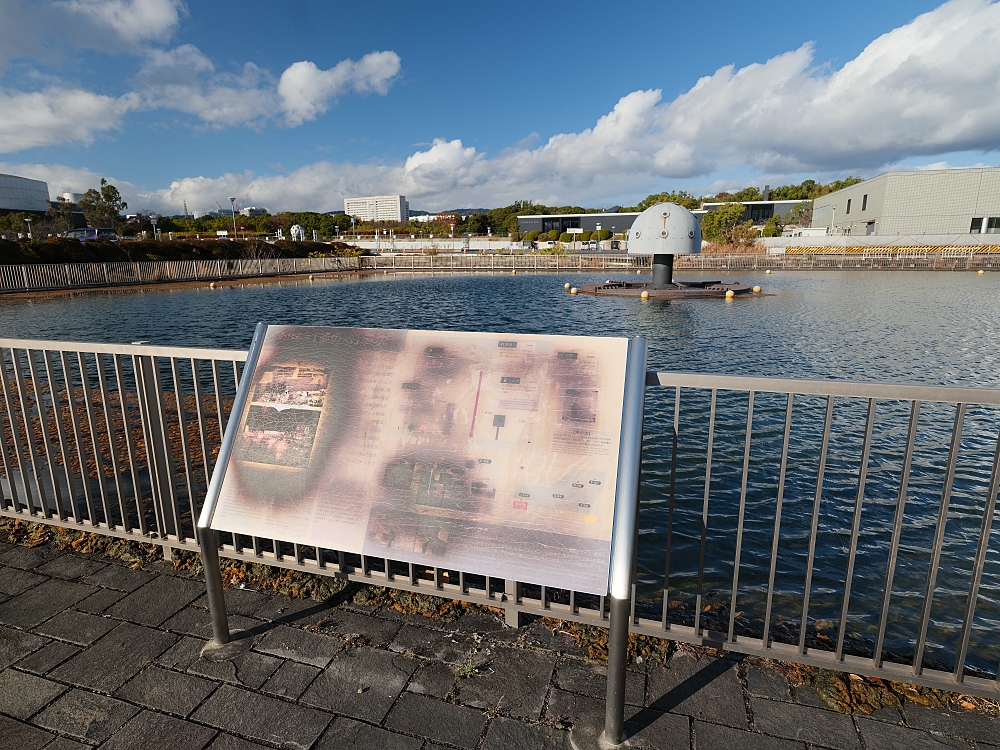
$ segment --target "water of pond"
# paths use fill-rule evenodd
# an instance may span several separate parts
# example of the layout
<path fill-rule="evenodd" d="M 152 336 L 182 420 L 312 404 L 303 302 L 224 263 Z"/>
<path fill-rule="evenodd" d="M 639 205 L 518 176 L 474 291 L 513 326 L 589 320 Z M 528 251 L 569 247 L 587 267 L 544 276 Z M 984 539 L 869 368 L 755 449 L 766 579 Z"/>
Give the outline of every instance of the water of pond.
<path fill-rule="evenodd" d="M 760 284 L 767 295 L 735 299 L 656 302 L 567 296 L 561 286 L 626 277 L 606 272 L 600 275 L 371 276 L 358 280 L 273 283 L 209 289 L 148 290 L 0 300 L 0 337 L 120 342 L 144 340 L 163 345 L 247 348 L 256 323 L 380 327 L 649 337 L 649 368 L 723 374 L 866 380 L 1000 388 L 1000 275 L 913 272 L 722 274 L 726 280 Z M 672 621 L 691 621 L 702 535 L 708 393 L 682 393 L 671 552 L 665 556 L 675 390 L 650 388 L 647 403 L 638 587 L 646 611 L 659 618 L 666 565 L 670 567 L 669 614 Z M 948 667 L 956 648 L 1000 421 L 996 408 L 968 407 L 927 638 L 927 658 Z M 891 602 L 885 649 L 904 656 L 911 652 L 922 605 L 956 407 L 928 404 L 922 407 Z M 903 457 L 909 405 L 883 401 L 877 407 L 845 638 L 846 650 L 866 654 L 876 633 Z M 821 643 L 837 637 L 868 404 L 844 399 L 836 402 L 816 540 L 809 634 Z M 825 399 L 795 398 L 772 603 L 777 636 L 794 637 L 801 610 Z M 737 625 L 747 633 L 760 629 L 766 601 L 786 400 L 783 394 L 756 395 L 737 606 Z M 703 585 L 708 626 L 723 629 L 728 623 L 748 395 L 721 391 L 717 407 Z M 971 640 L 969 665 L 994 672 L 1000 655 L 1000 541 L 994 532 Z"/>

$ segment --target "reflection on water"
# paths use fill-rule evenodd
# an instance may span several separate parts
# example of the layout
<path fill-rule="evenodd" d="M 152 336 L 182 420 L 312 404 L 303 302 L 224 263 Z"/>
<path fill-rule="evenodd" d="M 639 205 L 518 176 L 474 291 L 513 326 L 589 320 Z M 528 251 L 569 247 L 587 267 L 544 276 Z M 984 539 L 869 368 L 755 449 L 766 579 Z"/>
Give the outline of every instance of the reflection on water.
<path fill-rule="evenodd" d="M 319 281 L 204 289 L 127 291 L 25 300 L 0 299 L 0 337 L 123 342 L 141 339 L 164 345 L 246 348 L 258 320 L 276 324 L 353 326 L 649 337 L 651 369 L 999 387 L 1000 276 L 919 272 L 723 274 L 725 280 L 759 284 L 773 296 L 664 302 L 569 296 L 561 286 L 627 277 L 609 272 L 600 275 L 436 276 L 368 277 L 360 281 Z M 691 622 L 697 589 L 705 492 L 709 394 L 685 389 L 681 394 L 673 528 L 668 562 L 666 555 L 675 389 L 649 389 L 645 437 L 638 587 L 647 614 L 661 617 L 665 569 L 669 563 L 668 617 L 674 622 Z M 964 424 L 927 637 L 927 660 L 950 668 L 956 651 L 1000 421 L 997 409 L 970 406 Z M 892 536 L 910 409 L 906 403 L 880 402 L 876 408 L 843 641 L 846 652 L 870 653 L 877 630 Z M 808 627 L 810 644 L 832 647 L 838 641 L 868 403 L 839 398 L 834 405 L 826 469 L 818 509 Z M 921 409 L 897 557 L 885 646 L 890 656 L 911 654 L 921 614 L 955 414 L 955 406 L 924 404 Z M 776 637 L 797 642 L 811 536 L 826 399 L 801 395 L 793 400 L 771 607 Z M 767 393 L 755 395 L 735 619 L 739 630 L 760 632 L 767 603 L 787 397 Z M 719 392 L 704 544 L 703 623 L 714 629 L 728 629 L 747 421 L 747 393 Z M 1000 658 L 1000 644 L 992 635 L 1000 625 L 1000 547 L 995 532 L 985 564 L 968 664 L 992 672 Z"/>

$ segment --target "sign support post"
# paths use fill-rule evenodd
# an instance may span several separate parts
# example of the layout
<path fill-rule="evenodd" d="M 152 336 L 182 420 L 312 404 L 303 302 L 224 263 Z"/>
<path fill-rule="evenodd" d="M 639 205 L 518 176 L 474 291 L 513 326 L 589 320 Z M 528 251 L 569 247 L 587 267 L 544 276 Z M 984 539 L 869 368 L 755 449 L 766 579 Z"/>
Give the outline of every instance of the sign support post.
<path fill-rule="evenodd" d="M 628 746 L 624 728 L 626 668 L 636 547 L 647 350 L 646 337 L 638 336 L 630 342 L 626 389 L 611 560 L 609 632 L 606 708 L 603 732 L 597 716 L 578 722 L 571 732 L 572 745 L 578 750 L 607 750 Z"/>
<path fill-rule="evenodd" d="M 206 593 L 209 605 L 213 631 L 211 645 L 220 646 L 230 641 L 230 635 L 218 550 L 219 544 L 218 533 L 210 527 L 220 494 L 225 473 L 253 381 L 253 375 L 262 347 L 267 327 L 265 323 L 258 323 L 248 354 L 243 373 L 230 415 L 200 516 L 197 530 L 206 584 Z"/>

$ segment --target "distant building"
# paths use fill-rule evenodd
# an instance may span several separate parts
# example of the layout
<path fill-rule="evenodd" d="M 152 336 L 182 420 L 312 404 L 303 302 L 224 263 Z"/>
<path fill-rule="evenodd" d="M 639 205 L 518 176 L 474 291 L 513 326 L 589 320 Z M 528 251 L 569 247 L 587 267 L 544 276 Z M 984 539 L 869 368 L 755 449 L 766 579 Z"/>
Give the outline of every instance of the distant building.
<path fill-rule="evenodd" d="M 777 200 L 739 201 L 745 207 L 743 221 L 749 220 L 755 225 L 765 224 L 772 216 L 777 216 L 783 220 L 788 217 L 796 206 L 804 201 L 798 200 Z M 725 201 L 703 202 L 700 208 L 691 212 L 700 220 L 710 211 L 715 210 L 729 204 Z"/>
<path fill-rule="evenodd" d="M 246 207 L 239 210 L 239 214 L 246 217 L 266 215 L 269 213 L 267 209 L 263 207 L 249 206 L 251 207 Z"/>
<path fill-rule="evenodd" d="M 971 168 L 961 169 L 886 173 L 814 200 L 812 227 L 825 227 L 831 235 L 886 235 L 987 233 L 1000 234 L 1000 168 Z"/>
<path fill-rule="evenodd" d="M 48 208 L 49 194 L 47 182 L 5 174 L 0 174 L 0 216 L 15 212 L 29 212 L 42 214 L 46 212 Z"/>
<path fill-rule="evenodd" d="M 600 212 L 598 213 L 541 215 L 518 216 L 518 231 L 523 234 L 533 231 L 545 233 L 552 231 L 563 233 L 571 229 L 577 229 L 595 231 L 599 223 L 602 230 L 609 230 L 616 234 L 620 234 L 630 228 L 639 212 Z"/>
<path fill-rule="evenodd" d="M 345 213 L 362 221 L 377 221 L 404 222 L 408 220 L 408 203 L 403 195 L 388 195 L 345 199 Z"/>

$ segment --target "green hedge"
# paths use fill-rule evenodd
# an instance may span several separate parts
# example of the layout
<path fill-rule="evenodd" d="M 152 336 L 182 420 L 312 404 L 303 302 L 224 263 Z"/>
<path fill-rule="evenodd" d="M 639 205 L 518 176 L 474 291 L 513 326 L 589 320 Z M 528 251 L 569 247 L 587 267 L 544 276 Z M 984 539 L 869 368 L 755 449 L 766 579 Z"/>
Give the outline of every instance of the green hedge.
<path fill-rule="evenodd" d="M 35 240 L 28 242 L 16 242 L 0 240 L 0 264 L 116 262 L 162 260 L 203 260 L 269 257 L 304 258 L 313 255 L 353 256 L 364 254 L 360 249 L 345 243 L 325 243 L 285 240 L 270 244 L 258 240 L 236 241 L 205 240 L 183 241 L 153 241 L 119 242 L 91 241 L 83 243 L 71 238 L 51 238 L 46 242 Z"/>

